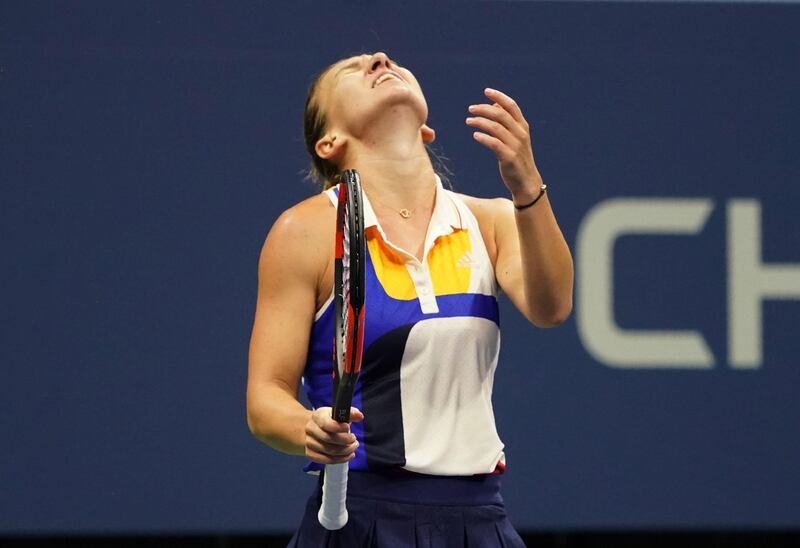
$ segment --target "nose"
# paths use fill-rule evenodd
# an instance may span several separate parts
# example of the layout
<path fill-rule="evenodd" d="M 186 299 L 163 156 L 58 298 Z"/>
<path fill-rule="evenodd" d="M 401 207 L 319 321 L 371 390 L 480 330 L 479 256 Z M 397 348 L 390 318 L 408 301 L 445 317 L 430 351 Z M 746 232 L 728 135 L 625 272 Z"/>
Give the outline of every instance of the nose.
<path fill-rule="evenodd" d="M 369 72 L 374 72 L 382 66 L 388 67 L 390 63 L 387 55 L 383 52 L 377 52 L 372 55 L 369 61 Z"/>

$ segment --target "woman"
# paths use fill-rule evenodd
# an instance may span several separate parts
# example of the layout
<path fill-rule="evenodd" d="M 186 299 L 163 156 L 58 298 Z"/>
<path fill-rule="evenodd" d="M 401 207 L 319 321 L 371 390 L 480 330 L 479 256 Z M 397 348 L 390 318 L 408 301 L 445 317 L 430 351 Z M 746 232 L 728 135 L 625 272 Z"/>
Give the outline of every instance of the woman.
<path fill-rule="evenodd" d="M 306 140 L 315 173 L 326 181 L 326 190 L 284 211 L 268 233 L 260 258 L 258 300 L 251 342 L 247 394 L 248 425 L 255 437 L 283 452 L 308 457 L 307 471 L 323 470 L 325 464 L 349 462 L 348 525 L 336 532 L 325 531 L 316 520 L 320 499 L 318 484 L 291 546 L 464 546 L 523 546 L 507 519 L 499 491 L 499 478 L 505 467 L 502 441 L 497 436 L 491 404 L 491 387 L 499 349 L 496 290 L 501 289 L 535 327 L 559 326 L 571 312 L 573 275 L 571 254 L 557 224 L 532 154 L 528 125 L 515 101 L 497 90 L 484 90 L 491 103 L 470 106 L 466 125 L 475 129 L 474 139 L 494 153 L 511 198 L 479 199 L 444 189 L 424 145 L 434 140 L 434 131 L 425 124 L 428 112 L 422 89 L 412 73 L 380 52 L 342 59 L 321 72 L 310 88 L 305 115 Z M 331 417 L 333 239 L 335 222 L 334 182 L 343 170 L 358 169 L 364 192 L 368 252 L 364 357 L 350 424 L 337 424 Z M 301 376 L 314 411 L 304 408 L 296 398 Z"/>

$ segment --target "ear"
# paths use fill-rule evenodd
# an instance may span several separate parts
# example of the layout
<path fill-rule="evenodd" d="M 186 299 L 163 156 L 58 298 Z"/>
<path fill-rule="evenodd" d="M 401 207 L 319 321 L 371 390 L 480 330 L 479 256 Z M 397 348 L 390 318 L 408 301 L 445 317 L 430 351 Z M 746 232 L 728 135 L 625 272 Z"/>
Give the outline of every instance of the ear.
<path fill-rule="evenodd" d="M 423 142 L 429 143 L 435 141 L 435 131 L 426 124 L 423 124 L 420 130 Z"/>
<path fill-rule="evenodd" d="M 336 158 L 345 148 L 347 141 L 346 136 L 340 135 L 333 135 L 327 134 L 319 139 L 315 145 L 315 150 L 318 156 L 323 159 L 328 160 Z"/>

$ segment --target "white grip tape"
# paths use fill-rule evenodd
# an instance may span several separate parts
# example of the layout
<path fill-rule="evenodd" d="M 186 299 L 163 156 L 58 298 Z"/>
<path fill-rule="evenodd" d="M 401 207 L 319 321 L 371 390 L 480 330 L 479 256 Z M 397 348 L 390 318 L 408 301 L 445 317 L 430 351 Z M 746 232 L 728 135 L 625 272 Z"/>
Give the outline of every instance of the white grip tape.
<path fill-rule="evenodd" d="M 348 522 L 348 515 L 346 503 L 348 471 L 349 467 L 348 463 L 330 464 L 325 466 L 322 490 L 322 501 L 318 516 L 320 524 L 328 530 L 339 530 Z"/>

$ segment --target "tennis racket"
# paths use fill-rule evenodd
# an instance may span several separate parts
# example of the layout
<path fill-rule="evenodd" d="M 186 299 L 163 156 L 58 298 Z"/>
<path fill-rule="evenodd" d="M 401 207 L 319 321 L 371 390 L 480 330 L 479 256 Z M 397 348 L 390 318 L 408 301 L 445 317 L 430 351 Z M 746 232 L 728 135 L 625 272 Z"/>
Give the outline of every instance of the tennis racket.
<path fill-rule="evenodd" d="M 332 417 L 339 422 L 349 422 L 352 399 L 357 378 L 360 371 L 364 336 L 364 298 L 366 249 L 365 243 L 361 183 L 357 170 L 348 170 L 343 173 L 338 188 L 335 253 L 334 284 L 334 302 L 335 322 L 333 348 L 333 394 Z M 324 471 L 321 506 L 318 515 L 319 522 L 328 530 L 339 530 L 347 523 L 348 517 L 346 502 L 348 463 L 326 465 Z"/>

